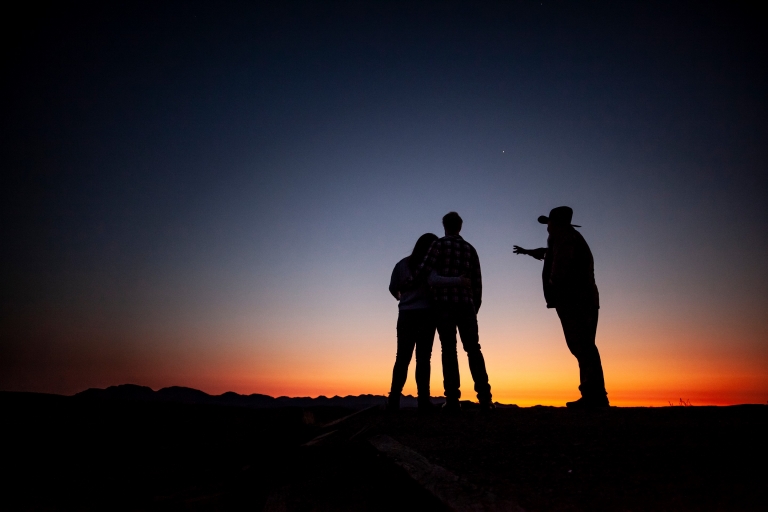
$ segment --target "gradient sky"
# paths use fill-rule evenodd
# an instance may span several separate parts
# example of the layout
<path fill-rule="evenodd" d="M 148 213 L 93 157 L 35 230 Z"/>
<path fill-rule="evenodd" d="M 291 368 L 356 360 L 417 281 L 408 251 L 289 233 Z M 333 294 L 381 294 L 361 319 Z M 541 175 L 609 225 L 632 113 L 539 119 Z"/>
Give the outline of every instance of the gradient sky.
<path fill-rule="evenodd" d="M 454 209 L 465 219 L 462 235 L 478 249 L 485 279 L 479 331 L 495 399 L 506 403 L 559 405 L 578 396 L 578 366 L 567 349 L 555 311 L 546 309 L 540 286 L 541 262 L 512 254 L 512 244 L 532 248 L 546 245 L 546 230 L 535 219 L 557 205 L 569 205 L 594 255 L 602 306 L 597 341 L 603 359 L 609 396 L 615 405 L 661 405 L 687 398 L 694 404 L 766 403 L 768 393 L 768 128 L 764 15 L 725 3 L 529 2 L 402 4 L 367 2 L 261 4 L 233 2 L 179 2 L 38 6 L 4 17 L 4 33 L 16 33 L 3 48 L 2 113 L 2 306 L 0 322 L 0 390 L 69 393 L 123 383 L 296 396 L 387 393 L 395 354 L 397 305 L 386 289 L 392 269 L 425 231 L 442 235 L 441 216 Z M 432 395 L 443 394 L 438 341 L 433 354 Z M 465 356 L 460 350 L 463 398 L 475 399 Z M 412 365 L 405 392 L 415 394 Z"/>

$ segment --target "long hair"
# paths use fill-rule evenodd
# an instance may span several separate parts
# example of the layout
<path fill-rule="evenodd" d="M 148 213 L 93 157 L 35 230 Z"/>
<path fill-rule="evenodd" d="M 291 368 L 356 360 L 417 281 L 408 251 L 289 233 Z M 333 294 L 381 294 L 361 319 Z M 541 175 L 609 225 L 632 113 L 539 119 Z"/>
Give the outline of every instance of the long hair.
<path fill-rule="evenodd" d="M 422 262 L 427 254 L 430 247 L 434 241 L 438 240 L 438 238 L 435 234 L 427 233 L 421 236 L 417 241 L 411 254 L 408 261 L 408 267 L 412 274 L 413 274 L 418 267 Z"/>

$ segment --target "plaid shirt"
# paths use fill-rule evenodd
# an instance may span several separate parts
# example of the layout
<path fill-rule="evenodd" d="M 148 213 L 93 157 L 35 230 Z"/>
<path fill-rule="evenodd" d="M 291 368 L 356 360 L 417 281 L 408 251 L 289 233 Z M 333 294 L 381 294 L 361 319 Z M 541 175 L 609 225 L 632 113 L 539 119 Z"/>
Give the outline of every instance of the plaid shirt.
<path fill-rule="evenodd" d="M 482 300 L 482 282 L 479 258 L 474 247 L 458 235 L 450 235 L 433 242 L 424 260 L 416 270 L 414 279 L 423 273 L 429 274 L 434 268 L 438 275 L 449 277 L 463 276 L 471 279 L 472 288 L 458 287 L 433 287 L 432 292 L 435 301 L 439 303 L 469 303 L 474 305 L 475 311 L 479 310 Z"/>

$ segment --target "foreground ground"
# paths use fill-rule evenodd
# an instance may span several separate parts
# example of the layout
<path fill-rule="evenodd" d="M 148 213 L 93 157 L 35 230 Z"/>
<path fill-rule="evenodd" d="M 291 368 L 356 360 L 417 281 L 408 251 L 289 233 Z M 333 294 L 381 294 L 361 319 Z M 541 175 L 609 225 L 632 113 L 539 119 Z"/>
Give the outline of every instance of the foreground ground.
<path fill-rule="evenodd" d="M 392 415 L 372 408 L 331 426 L 327 424 L 353 411 L 333 408 L 299 409 L 258 409 L 161 403 L 83 400 L 47 395 L 0 393 L 0 418 L 4 439 L 0 468 L 4 476 L 0 510 L 264 510 L 446 510 L 446 506 L 408 477 L 405 471 L 377 452 L 367 440 L 382 433 L 426 457 L 429 461 L 526 510 L 764 510 L 768 499 L 768 440 L 768 406 L 631 408 L 617 408 L 593 413 L 546 407 L 500 409 L 488 415 L 470 409 L 457 416 L 421 415 L 411 409 Z"/>

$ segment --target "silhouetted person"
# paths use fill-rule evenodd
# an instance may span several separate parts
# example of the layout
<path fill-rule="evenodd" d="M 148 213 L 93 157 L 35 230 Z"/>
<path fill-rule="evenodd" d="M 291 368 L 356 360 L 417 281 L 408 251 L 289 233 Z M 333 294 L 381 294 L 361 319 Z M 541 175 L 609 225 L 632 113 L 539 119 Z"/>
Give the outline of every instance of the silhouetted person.
<path fill-rule="evenodd" d="M 446 236 L 434 242 L 424 260 L 415 271 L 415 278 L 424 273 L 436 271 L 439 276 L 454 277 L 463 276 L 470 279 L 471 287 L 441 286 L 433 286 L 432 290 L 437 312 L 437 329 L 441 342 L 444 385 L 446 400 L 444 407 L 447 411 L 459 411 L 460 379 L 458 364 L 456 331 L 458 327 L 463 347 L 466 352 L 478 399 L 483 409 L 489 410 L 494 408 L 486 367 L 479 342 L 477 316 L 482 300 L 482 281 L 479 259 L 475 248 L 459 235 L 463 222 L 457 212 L 450 212 L 444 216 L 442 220 Z"/>
<path fill-rule="evenodd" d="M 546 224 L 549 235 L 546 248 L 527 250 L 515 245 L 512 251 L 517 254 L 526 254 L 540 260 L 544 259 L 542 277 L 545 300 L 548 308 L 555 308 L 560 319 L 568 348 L 579 362 L 581 399 L 565 404 L 571 408 L 605 407 L 609 406 L 600 357 L 595 341 L 598 319 L 599 295 L 594 276 L 594 262 L 590 248 L 582 236 L 571 223 L 573 212 L 570 207 L 562 206 L 551 210 L 549 217 L 539 216 L 538 223 Z"/>
<path fill-rule="evenodd" d="M 413 277 L 415 269 L 424 259 L 431 245 L 438 237 L 430 232 L 419 238 L 410 256 L 399 261 L 394 268 L 390 280 L 389 291 L 399 302 L 398 306 L 399 312 L 397 324 L 397 353 L 393 371 L 391 388 L 388 403 L 388 410 L 398 410 L 403 387 L 407 379 L 407 372 L 415 347 L 416 353 L 416 381 L 418 393 L 419 410 L 431 410 L 430 393 L 431 356 L 436 326 L 436 315 L 430 285 L 435 285 L 465 287 L 469 285 L 469 280 L 458 277 L 440 277 L 434 272 L 430 273 L 428 280 L 425 273 L 414 281 Z M 409 278 L 412 284 L 408 287 L 404 287 Z"/>

